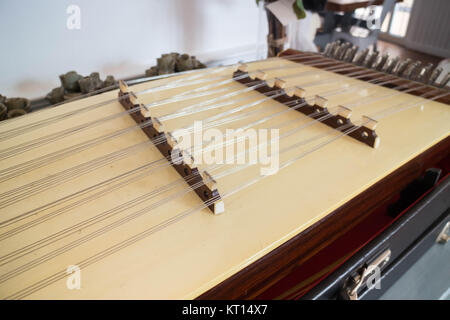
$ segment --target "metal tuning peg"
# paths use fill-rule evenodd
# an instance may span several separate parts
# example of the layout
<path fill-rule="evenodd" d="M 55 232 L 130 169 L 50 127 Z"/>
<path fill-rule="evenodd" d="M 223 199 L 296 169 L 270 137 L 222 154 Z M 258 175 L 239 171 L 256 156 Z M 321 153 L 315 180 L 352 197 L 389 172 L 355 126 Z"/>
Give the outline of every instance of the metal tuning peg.
<path fill-rule="evenodd" d="M 395 60 L 396 59 L 388 58 L 385 64 L 382 66 L 381 71 L 386 73 L 390 73 L 391 72 L 393 67 L 394 67 L 393 64 Z"/>
<path fill-rule="evenodd" d="M 403 77 L 407 79 L 411 79 L 415 76 L 414 75 L 415 70 L 419 67 L 420 63 L 421 62 L 416 61 L 407 65 L 406 69 L 404 71 L 401 75 Z"/>
<path fill-rule="evenodd" d="M 341 55 L 344 50 L 345 52 L 345 46 L 346 44 L 344 43 L 342 44 L 338 47 L 337 48 L 335 51 L 334 56 L 333 58 L 337 60 L 340 60 Z"/>
<path fill-rule="evenodd" d="M 416 75 L 415 79 L 412 79 L 423 83 L 426 83 L 428 78 L 429 77 L 434 65 L 432 63 L 428 63 L 426 66 L 422 67 Z"/>
<path fill-rule="evenodd" d="M 362 66 L 367 67 L 369 67 L 370 61 L 372 58 L 373 53 L 372 52 L 368 52 L 366 56 L 365 57 L 364 62 L 363 60 Z"/>
<path fill-rule="evenodd" d="M 352 47 L 347 49 L 346 53 L 344 55 L 343 61 L 348 62 L 352 62 L 354 58 L 357 51 L 358 51 L 358 47 L 356 46 L 352 46 Z"/>
<path fill-rule="evenodd" d="M 357 64 L 358 65 L 363 65 L 367 55 L 369 52 L 369 50 L 367 49 L 364 50 L 356 53 L 356 54 L 354 58 L 353 63 Z"/>
<path fill-rule="evenodd" d="M 450 73 L 447 73 L 445 77 L 443 79 L 439 84 L 439 87 L 443 88 L 447 86 L 450 80 Z"/>
<path fill-rule="evenodd" d="M 333 48 L 332 55 L 331 57 L 335 59 L 337 59 L 338 56 L 341 48 L 341 41 L 337 40 L 336 43 L 335 47 Z"/>
<path fill-rule="evenodd" d="M 332 45 L 332 43 L 327 43 L 323 52 L 323 55 L 328 57 L 329 56 Z"/>
<path fill-rule="evenodd" d="M 352 45 L 350 42 L 347 42 L 342 45 L 341 45 L 340 49 L 336 58 L 340 60 L 343 60 L 345 55 L 347 51 Z"/>
<path fill-rule="evenodd" d="M 330 43 L 329 49 L 327 53 L 327 57 L 331 57 L 329 58 L 333 57 L 333 54 L 335 49 L 338 44 L 337 42 L 334 42 Z"/>
<path fill-rule="evenodd" d="M 373 68 L 376 70 L 381 71 L 385 65 L 389 58 L 389 54 L 385 53 L 386 54 L 380 55 L 378 56 L 374 64 Z"/>
<path fill-rule="evenodd" d="M 418 81 L 419 78 L 422 72 L 422 71 L 425 67 L 425 66 L 422 62 L 418 61 L 418 62 L 415 69 L 412 72 L 410 78 L 411 80 Z"/>
<path fill-rule="evenodd" d="M 373 52 L 371 60 L 369 63 L 370 63 L 368 67 L 374 69 L 375 69 L 376 65 L 376 63 L 378 59 L 380 56 L 380 52 L 376 51 L 374 52 Z"/>
<path fill-rule="evenodd" d="M 441 67 L 436 67 L 431 73 L 428 79 L 427 83 L 431 85 L 434 85 L 435 82 L 438 77 L 439 77 L 443 70 Z"/>
<path fill-rule="evenodd" d="M 393 74 L 398 75 L 400 76 L 406 69 L 411 62 L 412 62 L 411 59 L 408 58 L 408 59 L 400 61 L 399 62 L 396 66 L 393 71 Z"/>
<path fill-rule="evenodd" d="M 363 64 L 364 67 L 371 68 L 378 55 L 378 52 L 369 52 L 366 56 L 366 57 Z"/>
<path fill-rule="evenodd" d="M 343 57 L 342 60 L 346 62 L 347 62 L 351 61 L 350 56 L 351 58 L 352 50 L 354 48 L 348 48 L 345 52 Z"/>
<path fill-rule="evenodd" d="M 382 69 L 383 72 L 392 74 L 395 67 L 396 67 L 399 61 L 399 59 L 400 58 L 396 57 L 392 59 L 389 58 L 387 62 L 385 64 Z"/>

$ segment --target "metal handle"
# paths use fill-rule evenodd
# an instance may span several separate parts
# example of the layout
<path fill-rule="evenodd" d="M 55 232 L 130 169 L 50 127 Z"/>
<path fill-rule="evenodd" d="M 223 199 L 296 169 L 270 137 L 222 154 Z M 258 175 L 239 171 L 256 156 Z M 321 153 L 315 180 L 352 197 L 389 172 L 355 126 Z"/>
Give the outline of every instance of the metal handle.
<path fill-rule="evenodd" d="M 447 243 L 449 241 L 450 237 L 449 233 L 450 229 L 450 221 L 448 221 L 445 225 L 443 229 L 438 236 L 436 240 L 436 242 L 443 244 Z"/>
<path fill-rule="evenodd" d="M 365 284 L 368 278 L 377 268 L 380 269 L 388 262 L 391 256 L 391 250 L 387 249 L 382 253 L 368 265 L 363 267 L 357 275 L 352 277 L 353 286 L 344 289 L 344 293 L 349 300 L 358 300 L 358 292 L 361 287 Z"/>

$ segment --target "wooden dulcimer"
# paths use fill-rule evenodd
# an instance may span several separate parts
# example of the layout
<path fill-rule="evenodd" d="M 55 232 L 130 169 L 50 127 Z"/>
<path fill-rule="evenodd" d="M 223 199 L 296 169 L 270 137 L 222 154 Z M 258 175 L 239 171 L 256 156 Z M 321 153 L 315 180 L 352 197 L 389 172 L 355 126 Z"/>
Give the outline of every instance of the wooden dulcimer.
<path fill-rule="evenodd" d="M 150 79 L 120 84 L 119 89 L 40 111 L 2 123 L 0 129 L 0 295 L 2 299 L 194 298 L 255 298 L 297 266 L 305 263 L 368 215 L 430 166 L 448 160 L 450 123 L 448 76 L 438 83 L 439 69 L 366 51 L 359 52 L 348 44 L 333 43 L 321 54 L 285 50 L 279 57 L 238 65 L 196 71 L 156 80 Z"/>

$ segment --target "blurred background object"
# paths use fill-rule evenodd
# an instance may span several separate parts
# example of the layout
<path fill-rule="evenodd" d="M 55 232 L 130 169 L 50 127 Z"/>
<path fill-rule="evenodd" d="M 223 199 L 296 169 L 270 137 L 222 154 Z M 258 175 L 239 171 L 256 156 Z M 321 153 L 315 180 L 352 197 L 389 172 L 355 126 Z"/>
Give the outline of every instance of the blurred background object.
<path fill-rule="evenodd" d="M 197 69 L 206 68 L 206 65 L 197 60 L 195 56 L 190 56 L 187 54 L 172 53 L 168 54 L 164 54 L 159 58 L 157 58 L 157 65 L 152 67 L 145 71 L 145 76 L 150 77 L 160 75 L 169 74 Z"/>
<path fill-rule="evenodd" d="M 268 37 L 267 35 L 268 57 L 275 56 L 281 52 L 287 47 L 305 51 L 317 52 L 317 48 L 313 41 L 317 30 L 320 26 L 320 19 L 317 13 L 324 10 L 326 0 L 312 1 L 314 0 L 276 0 L 278 1 L 266 0 L 266 4 L 268 24 Z"/>
<path fill-rule="evenodd" d="M 113 75 L 117 79 L 126 79 L 138 76 L 144 76 L 144 70 L 155 64 L 157 58 L 163 54 L 173 52 L 188 53 L 209 66 L 234 63 L 243 60 L 254 60 L 256 53 L 256 43 L 258 31 L 258 12 L 255 0 L 130 0 L 126 2 L 118 0 L 101 0 L 97 1 L 83 0 L 43 0 L 39 1 L 17 0 L 1 0 L 0 5 L 0 12 L 5 13 L 0 21 L 0 28 L 3 42 L 8 44 L 7 49 L 0 50 L 2 77 L 0 77 L 0 92 L 7 96 L 24 96 L 32 99 L 41 97 L 60 84 L 58 76 L 70 70 L 75 70 L 84 76 L 96 71 L 103 75 Z M 80 8 L 80 29 L 67 29 L 67 20 L 72 16 L 67 11 L 68 7 L 75 4 Z M 267 22 L 261 25 L 263 35 L 267 33 Z"/>
<path fill-rule="evenodd" d="M 397 0 L 387 0 L 381 1 L 373 0 L 362 2 L 357 2 L 357 4 L 364 5 L 364 10 L 357 15 L 355 11 L 355 6 L 344 5 L 338 6 L 339 2 L 334 2 L 331 0 L 329 3 L 331 8 L 333 8 L 333 4 L 337 6 L 336 9 L 343 10 L 343 14 L 341 11 L 336 12 L 329 9 L 324 13 L 325 21 L 323 31 L 316 34 L 315 42 L 320 48 L 324 48 L 327 43 L 339 40 L 349 42 L 363 50 L 372 45 L 376 51 L 376 45 L 380 31 L 381 26 L 387 15 L 392 9 Z M 381 3 L 381 7 L 373 5 L 377 3 Z"/>

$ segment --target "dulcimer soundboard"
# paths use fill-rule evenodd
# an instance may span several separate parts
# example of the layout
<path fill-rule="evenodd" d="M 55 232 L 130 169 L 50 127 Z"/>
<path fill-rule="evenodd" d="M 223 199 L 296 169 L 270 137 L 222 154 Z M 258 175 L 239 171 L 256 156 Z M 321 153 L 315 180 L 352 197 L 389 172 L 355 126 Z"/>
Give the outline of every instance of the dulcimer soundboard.
<path fill-rule="evenodd" d="M 440 161 L 448 161 L 450 122 L 448 75 L 438 82 L 441 70 L 430 65 L 357 49 L 349 44 L 332 43 L 321 54 L 286 50 L 278 57 L 244 64 L 207 69 L 156 79 L 121 82 L 119 89 L 67 103 L 3 122 L 0 126 L 0 298 L 7 299 L 140 299 L 255 298 L 295 266 L 306 262 L 419 174 L 420 169 Z"/>

